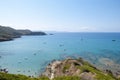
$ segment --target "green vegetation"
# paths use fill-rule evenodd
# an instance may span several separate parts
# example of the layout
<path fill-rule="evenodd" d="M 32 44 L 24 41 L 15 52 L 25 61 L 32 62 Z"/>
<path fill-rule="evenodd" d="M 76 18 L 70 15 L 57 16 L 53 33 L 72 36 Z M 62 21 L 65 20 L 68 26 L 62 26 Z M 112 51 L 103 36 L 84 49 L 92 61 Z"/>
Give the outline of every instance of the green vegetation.
<path fill-rule="evenodd" d="M 10 74 L 2 73 L 0 71 L 0 80 L 50 80 L 50 79 L 44 76 L 38 78 L 34 78 L 28 77 L 27 76 L 18 74 L 19 75 L 14 74 Z M 102 72 L 98 72 L 91 68 L 87 66 L 84 68 L 83 67 L 80 69 L 86 69 L 86 68 L 94 73 L 95 72 L 97 76 L 96 79 L 99 80 L 116 80 L 118 79 L 115 79 L 110 76 L 105 74 L 103 76 Z M 81 80 L 80 77 L 76 76 L 62 76 L 58 77 L 56 77 L 52 80 Z M 118 80 L 119 80 L 120 80 L 119 78 Z"/>
<path fill-rule="evenodd" d="M 49 80 L 49 78 L 43 76 L 39 78 L 35 78 L 27 77 L 28 76 L 17 74 L 19 75 L 13 74 L 8 74 L 0 72 L 0 80 Z"/>
<path fill-rule="evenodd" d="M 8 74 L 4 73 L 0 73 L 0 80 L 50 80 L 50 79 L 44 76 L 37 78 L 32 78 L 22 75 Z M 80 78 L 76 76 L 63 76 L 61 77 L 57 77 L 52 80 L 80 80 Z"/>
<path fill-rule="evenodd" d="M 68 69 L 70 68 L 71 64 L 65 64 L 65 66 L 63 68 L 63 72 L 64 72 Z"/>
<path fill-rule="evenodd" d="M 115 77 L 112 76 L 103 72 L 96 69 L 88 65 L 84 65 L 82 66 L 78 66 L 78 67 L 81 71 L 81 73 L 86 72 L 90 72 L 96 75 L 95 78 L 98 80 L 116 80 Z"/>
<path fill-rule="evenodd" d="M 86 61 L 83 61 L 81 58 L 77 60 L 83 62 L 84 65 L 82 66 L 77 66 L 81 71 L 81 73 L 86 72 L 90 72 L 96 75 L 95 78 L 98 80 L 118 80 L 110 73 L 105 73 L 99 70 L 95 67 L 91 65 L 91 64 Z"/>

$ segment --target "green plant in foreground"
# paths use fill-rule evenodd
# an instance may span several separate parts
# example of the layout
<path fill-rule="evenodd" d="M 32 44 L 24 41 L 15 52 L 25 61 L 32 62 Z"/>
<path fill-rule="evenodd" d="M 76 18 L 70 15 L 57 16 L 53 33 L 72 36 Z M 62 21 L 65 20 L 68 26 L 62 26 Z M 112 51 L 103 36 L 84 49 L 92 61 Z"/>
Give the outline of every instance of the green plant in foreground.
<path fill-rule="evenodd" d="M 78 67 L 81 71 L 81 73 L 85 71 L 91 72 L 96 75 L 95 78 L 99 80 L 116 80 L 114 77 L 108 74 L 105 74 L 105 73 L 94 68 L 87 65 L 83 65 L 83 66 Z"/>

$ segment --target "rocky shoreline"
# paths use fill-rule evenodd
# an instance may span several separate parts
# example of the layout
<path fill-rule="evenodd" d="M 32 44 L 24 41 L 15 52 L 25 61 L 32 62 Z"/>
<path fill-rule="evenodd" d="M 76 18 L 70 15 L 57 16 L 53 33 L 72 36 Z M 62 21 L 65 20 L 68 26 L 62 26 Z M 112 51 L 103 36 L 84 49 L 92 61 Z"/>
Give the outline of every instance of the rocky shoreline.
<path fill-rule="evenodd" d="M 69 58 L 61 61 L 54 61 L 52 62 L 47 66 L 45 71 L 42 75 L 42 76 L 46 76 L 50 79 L 52 80 L 53 79 L 57 77 L 61 77 L 62 75 L 62 77 L 67 76 L 76 76 L 80 78 L 82 80 L 115 80 L 120 77 L 117 77 L 117 78 L 113 76 L 112 72 L 110 70 L 102 71 L 98 69 L 92 65 L 88 63 L 89 62 L 83 60 L 82 58 L 76 59 Z"/>

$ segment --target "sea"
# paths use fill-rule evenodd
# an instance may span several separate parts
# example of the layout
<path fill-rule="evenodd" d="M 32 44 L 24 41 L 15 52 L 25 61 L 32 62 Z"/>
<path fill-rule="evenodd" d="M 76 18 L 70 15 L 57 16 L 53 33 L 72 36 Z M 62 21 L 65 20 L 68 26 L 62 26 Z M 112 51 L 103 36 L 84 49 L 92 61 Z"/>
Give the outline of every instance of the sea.
<path fill-rule="evenodd" d="M 44 73 L 45 68 L 51 61 L 56 60 L 62 60 L 66 58 L 82 58 L 85 60 L 89 62 L 96 67 L 103 70 L 105 69 L 109 69 L 114 71 L 113 72 L 120 70 L 120 33 L 115 32 L 117 33 L 97 32 L 54 32 L 54 33 L 43 36 L 22 36 L 21 38 L 17 38 L 11 41 L 0 42 L 0 69 L 6 69 L 10 72 L 8 73 L 18 74 L 22 74 L 30 76 L 39 76 L 43 71 Z"/>

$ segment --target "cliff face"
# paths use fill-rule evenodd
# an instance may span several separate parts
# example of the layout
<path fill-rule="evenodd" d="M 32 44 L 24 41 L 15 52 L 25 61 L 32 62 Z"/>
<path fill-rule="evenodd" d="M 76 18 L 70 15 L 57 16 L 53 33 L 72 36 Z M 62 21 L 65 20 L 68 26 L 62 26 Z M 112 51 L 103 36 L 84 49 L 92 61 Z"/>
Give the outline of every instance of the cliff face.
<path fill-rule="evenodd" d="M 88 62 L 84 61 L 80 58 L 81 59 L 68 59 L 61 61 L 55 61 L 48 65 L 44 73 L 42 74 L 50 78 L 51 79 L 58 78 L 56 77 L 69 76 L 76 76 L 80 78 L 82 80 L 116 80 L 116 78 L 111 75 L 113 74 L 109 73 L 106 73 L 101 71 L 94 67 L 90 64 Z"/>

